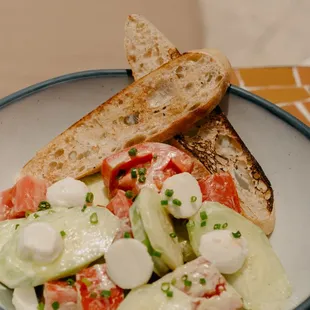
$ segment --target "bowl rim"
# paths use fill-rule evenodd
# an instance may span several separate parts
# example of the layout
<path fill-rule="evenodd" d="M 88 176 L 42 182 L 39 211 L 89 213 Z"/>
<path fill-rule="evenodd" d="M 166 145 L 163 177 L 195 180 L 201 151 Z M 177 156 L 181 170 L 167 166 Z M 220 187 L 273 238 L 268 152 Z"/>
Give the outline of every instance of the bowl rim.
<path fill-rule="evenodd" d="M 128 69 L 97 69 L 93 70 L 81 71 L 58 76 L 35 84 L 22 89 L 0 99 L 0 110 L 5 107 L 16 102 L 21 99 L 60 83 L 64 83 L 84 79 L 97 78 L 109 76 L 125 76 L 132 77 L 132 71 Z M 227 92 L 228 94 L 232 94 L 238 97 L 245 99 L 249 102 L 257 105 L 265 109 L 293 127 L 310 141 L 310 127 L 305 124 L 292 115 L 282 109 L 276 105 L 246 90 L 234 85 L 230 85 Z M 295 310 L 310 310 L 310 296 L 294 309 Z M 3 310 L 0 306 L 0 310 Z"/>

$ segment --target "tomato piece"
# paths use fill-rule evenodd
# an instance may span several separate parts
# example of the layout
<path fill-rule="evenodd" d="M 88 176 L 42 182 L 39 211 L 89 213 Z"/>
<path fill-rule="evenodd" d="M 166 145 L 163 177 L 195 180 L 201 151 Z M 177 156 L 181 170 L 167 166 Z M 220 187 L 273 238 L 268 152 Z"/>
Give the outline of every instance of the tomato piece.
<path fill-rule="evenodd" d="M 235 184 L 233 179 L 230 174 L 225 172 L 226 173 L 222 173 L 210 175 L 200 180 L 199 181 L 199 185 L 202 192 L 203 197 L 203 201 L 209 201 L 218 202 L 230 208 L 239 213 L 243 213 L 240 206 L 240 202 Z"/>
<path fill-rule="evenodd" d="M 189 155 L 170 145 L 161 143 L 145 143 L 134 146 L 136 152 L 135 156 L 130 156 L 129 153 L 130 148 L 116 154 L 114 154 L 104 159 L 101 171 L 105 185 L 109 190 L 110 197 L 113 197 L 117 191 L 117 189 L 132 190 L 134 194 L 138 194 L 141 188 L 145 186 L 155 187 L 159 190 L 161 187 L 164 180 L 171 175 L 178 173 L 187 172 L 191 173 L 193 166 L 193 160 Z M 142 167 L 146 168 L 146 173 L 140 179 L 138 174 L 136 179 L 131 176 L 131 169 Z"/>
<path fill-rule="evenodd" d="M 123 290 L 117 286 L 111 281 L 106 272 L 106 264 L 98 264 L 91 267 L 85 269 L 80 272 L 76 275 L 76 284 L 79 298 L 82 309 L 87 310 L 116 310 L 124 298 L 124 294 Z"/>
<path fill-rule="evenodd" d="M 43 296 L 44 296 L 45 305 L 44 310 L 54 310 L 53 305 L 54 301 L 59 303 L 59 309 L 72 309 L 77 308 L 77 303 L 78 297 L 75 285 L 70 285 L 65 281 L 51 281 L 44 284 Z"/>
<path fill-rule="evenodd" d="M 18 181 L 13 187 L 0 193 L 0 220 L 12 219 L 24 217 L 26 212 L 32 213 L 37 211 L 39 203 L 46 198 L 47 185 L 46 181 L 29 176 L 25 176 Z"/>
<path fill-rule="evenodd" d="M 114 196 L 106 207 L 106 208 L 119 218 L 121 219 L 126 218 L 124 219 L 129 218 L 129 210 L 132 204 L 132 200 L 128 199 L 126 196 L 124 191 L 120 190 L 118 190 L 115 196 Z"/>

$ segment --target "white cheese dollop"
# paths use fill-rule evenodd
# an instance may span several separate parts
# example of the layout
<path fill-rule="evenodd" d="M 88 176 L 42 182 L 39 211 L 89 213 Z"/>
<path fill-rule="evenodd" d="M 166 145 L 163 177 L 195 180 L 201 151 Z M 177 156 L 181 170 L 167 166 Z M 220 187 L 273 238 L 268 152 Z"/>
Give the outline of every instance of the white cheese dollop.
<path fill-rule="evenodd" d="M 205 234 L 201 236 L 200 243 L 199 251 L 201 255 L 215 265 L 220 272 L 224 274 L 232 274 L 238 271 L 243 265 L 247 256 L 248 251 L 246 239 L 243 237 L 238 238 L 234 238 L 230 230 L 215 230 Z"/>
<path fill-rule="evenodd" d="M 136 239 L 127 238 L 116 240 L 111 246 L 105 256 L 107 267 L 107 272 L 112 281 L 121 288 L 126 289 L 132 289 L 147 283 L 152 275 L 153 269 L 153 261 L 147 250 L 146 246 Z"/>
<path fill-rule="evenodd" d="M 62 252 L 64 247 L 63 240 L 59 232 L 54 229 L 51 225 L 45 222 L 32 222 L 26 226 L 21 229 L 18 241 L 17 250 L 19 255 L 21 259 L 31 261 L 35 263 L 42 264 L 46 264 L 51 263 L 57 259 Z"/>
<path fill-rule="evenodd" d="M 85 204 L 85 200 L 87 192 L 89 191 L 87 185 L 80 181 L 70 177 L 61 180 L 48 187 L 47 192 L 47 200 L 51 205 L 52 207 L 56 206 L 65 207 L 81 207 Z"/>
<path fill-rule="evenodd" d="M 202 203 L 202 194 L 199 185 L 197 181 L 190 173 L 185 172 L 173 176 L 169 178 L 164 181 L 163 186 L 161 193 L 163 201 L 168 201 L 167 210 L 176 218 L 188 218 L 195 214 L 200 208 Z M 170 197 L 166 195 L 166 190 L 173 190 L 173 195 Z M 178 205 L 174 203 L 175 198 L 182 204 Z"/>

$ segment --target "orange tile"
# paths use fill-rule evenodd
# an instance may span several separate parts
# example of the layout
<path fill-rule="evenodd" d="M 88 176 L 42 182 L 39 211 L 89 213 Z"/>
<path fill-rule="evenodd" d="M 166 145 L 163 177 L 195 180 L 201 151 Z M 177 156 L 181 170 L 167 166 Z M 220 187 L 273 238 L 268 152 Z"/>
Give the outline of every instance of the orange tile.
<path fill-rule="evenodd" d="M 309 93 L 303 88 L 294 87 L 292 88 L 285 88 L 275 89 L 265 88 L 257 90 L 251 91 L 254 93 L 274 103 L 287 102 L 302 101 L 310 97 Z"/>
<path fill-rule="evenodd" d="M 298 70 L 300 77 L 302 85 L 310 85 L 310 67 L 298 67 Z"/>
<path fill-rule="evenodd" d="M 249 68 L 239 69 L 240 75 L 246 86 L 251 87 L 255 86 L 282 85 L 286 86 L 291 85 L 295 85 L 295 81 L 291 67 L 275 67 L 273 68 Z"/>
<path fill-rule="evenodd" d="M 231 84 L 239 86 L 240 84 L 239 79 L 237 77 L 235 71 L 236 73 L 237 69 L 234 69 L 231 75 L 231 76 L 230 80 Z"/>
<path fill-rule="evenodd" d="M 310 100 L 308 101 L 307 101 L 303 103 L 306 108 L 309 112 L 310 114 Z"/>
<path fill-rule="evenodd" d="M 282 107 L 282 109 L 283 109 L 291 114 L 304 123 L 309 126 L 310 126 L 310 123 L 298 108 L 293 104 L 291 105 L 290 105 Z"/>

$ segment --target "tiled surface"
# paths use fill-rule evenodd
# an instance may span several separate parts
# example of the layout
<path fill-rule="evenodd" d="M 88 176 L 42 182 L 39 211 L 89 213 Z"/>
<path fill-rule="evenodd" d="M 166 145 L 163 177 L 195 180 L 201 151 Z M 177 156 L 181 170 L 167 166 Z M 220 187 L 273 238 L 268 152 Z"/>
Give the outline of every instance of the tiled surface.
<path fill-rule="evenodd" d="M 310 67 L 270 67 L 266 68 L 245 68 L 235 69 L 231 79 L 231 83 L 239 86 L 268 100 L 276 104 L 299 119 L 307 125 L 310 126 Z"/>

